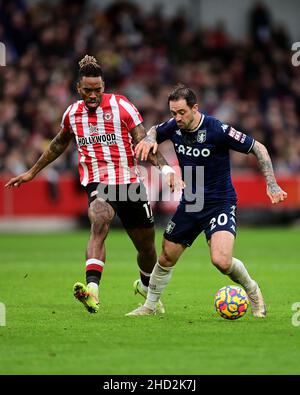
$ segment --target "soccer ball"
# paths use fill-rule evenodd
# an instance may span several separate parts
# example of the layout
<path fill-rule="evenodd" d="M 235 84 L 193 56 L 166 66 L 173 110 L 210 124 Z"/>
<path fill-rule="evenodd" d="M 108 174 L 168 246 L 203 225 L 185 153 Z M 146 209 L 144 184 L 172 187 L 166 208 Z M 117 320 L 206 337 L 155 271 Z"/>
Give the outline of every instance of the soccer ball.
<path fill-rule="evenodd" d="M 233 320 L 240 318 L 245 315 L 249 305 L 249 301 L 245 290 L 237 286 L 229 285 L 223 287 L 219 289 L 215 296 L 214 300 L 214 304 L 217 312 L 220 316 L 226 319 Z"/>

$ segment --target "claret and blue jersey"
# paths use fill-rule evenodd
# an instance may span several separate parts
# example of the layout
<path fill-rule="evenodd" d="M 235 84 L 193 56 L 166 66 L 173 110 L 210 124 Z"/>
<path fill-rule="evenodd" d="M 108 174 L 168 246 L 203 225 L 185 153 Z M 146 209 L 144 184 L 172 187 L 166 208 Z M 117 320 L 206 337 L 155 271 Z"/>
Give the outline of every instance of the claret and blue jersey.
<path fill-rule="evenodd" d="M 196 130 L 192 132 L 187 132 L 179 128 L 174 118 L 172 118 L 168 121 L 156 126 L 157 136 L 157 142 L 161 143 L 166 140 L 171 140 L 173 144 L 182 172 L 183 179 L 185 175 L 184 168 L 187 166 L 192 167 L 192 175 L 191 180 L 184 179 L 187 185 L 192 181 L 192 188 L 193 194 L 197 194 L 197 189 L 195 173 L 197 166 L 204 166 L 204 206 L 227 201 L 236 202 L 236 193 L 231 180 L 230 162 L 229 149 L 244 153 L 248 153 L 253 146 L 254 142 L 253 138 L 239 131 L 228 125 L 224 124 L 214 117 L 202 114 L 201 122 Z M 184 203 L 184 195 L 181 202 Z"/>

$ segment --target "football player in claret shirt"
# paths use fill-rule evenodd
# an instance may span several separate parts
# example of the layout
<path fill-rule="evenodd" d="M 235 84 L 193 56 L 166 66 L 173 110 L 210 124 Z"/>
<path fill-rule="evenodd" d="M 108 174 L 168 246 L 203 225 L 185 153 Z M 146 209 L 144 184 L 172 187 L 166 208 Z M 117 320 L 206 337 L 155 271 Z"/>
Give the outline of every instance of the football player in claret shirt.
<path fill-rule="evenodd" d="M 253 153 L 256 157 L 267 184 L 267 193 L 272 203 L 276 204 L 286 199 L 287 195 L 278 185 L 275 178 L 270 157 L 265 146 L 244 133 L 236 130 L 229 125 L 224 124 L 215 118 L 199 112 L 196 95 L 190 88 L 178 84 L 169 96 L 168 102 L 172 117 L 169 121 L 151 128 L 144 139 L 136 146 L 136 155 L 145 161 L 149 152 L 156 152 L 157 144 L 169 139 L 173 144 L 186 186 L 183 192 L 181 200 L 164 233 L 163 248 L 157 264 L 151 274 L 147 298 L 144 305 L 127 314 L 128 316 L 151 315 L 155 313 L 157 304 L 161 294 L 170 280 L 173 267 L 187 246 L 191 246 L 199 234 L 204 231 L 210 250 L 211 261 L 221 273 L 228 275 L 230 279 L 244 287 L 250 301 L 252 314 L 256 317 L 266 317 L 266 311 L 263 295 L 257 282 L 251 278 L 243 262 L 233 256 L 233 251 L 236 233 L 236 211 L 237 197 L 231 180 L 229 151 L 233 150 L 244 153 Z M 197 173 L 200 169 L 204 169 L 204 177 L 197 178 Z M 200 196 L 200 204 L 196 198 Z M 192 191 L 187 195 L 186 190 Z M 193 170 L 187 172 L 188 167 Z M 194 196 L 194 201 L 190 200 Z"/>
<path fill-rule="evenodd" d="M 77 101 L 68 107 L 63 116 L 60 130 L 49 146 L 32 168 L 20 175 L 9 180 L 5 187 L 19 187 L 22 183 L 30 181 L 46 166 L 52 162 L 65 151 L 71 140 L 75 137 L 78 151 L 80 181 L 87 193 L 89 206 L 88 213 L 91 224 L 91 230 L 86 252 L 86 285 L 80 282 L 76 283 L 73 289 L 74 295 L 90 313 L 96 313 L 99 309 L 99 285 L 106 258 L 105 241 L 112 220 L 117 213 L 137 251 L 137 261 L 140 271 L 140 278 L 134 282 L 134 292 L 146 297 L 150 275 L 157 259 L 154 241 L 154 220 L 145 188 L 139 177 L 133 144 L 138 143 L 146 134 L 142 122 L 142 118 L 135 106 L 126 97 L 116 94 L 104 93 L 104 82 L 102 68 L 94 57 L 87 55 L 79 62 L 80 69 L 78 78 L 77 89 L 82 99 Z M 161 169 L 171 190 L 183 187 L 182 180 L 176 177 L 174 170 L 169 166 L 161 154 L 158 153 L 149 157 L 151 163 Z M 164 307 L 159 300 L 159 310 L 164 313 Z"/>

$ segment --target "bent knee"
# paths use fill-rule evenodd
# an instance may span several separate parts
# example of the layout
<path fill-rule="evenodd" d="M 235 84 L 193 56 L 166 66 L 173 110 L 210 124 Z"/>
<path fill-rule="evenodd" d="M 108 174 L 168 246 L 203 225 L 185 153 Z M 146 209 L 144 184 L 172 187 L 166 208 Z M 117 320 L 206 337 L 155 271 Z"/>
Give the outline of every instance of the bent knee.
<path fill-rule="evenodd" d="M 171 267 L 175 265 L 177 260 L 175 257 L 174 257 L 169 253 L 165 250 L 163 250 L 159 258 L 159 264 L 162 266 L 167 267 Z"/>
<path fill-rule="evenodd" d="M 113 218 L 115 213 L 111 205 L 106 202 L 99 199 L 95 199 L 97 200 L 94 200 L 89 209 L 88 214 L 92 227 L 98 230 L 103 227 L 109 226 L 109 225 Z"/>
<path fill-rule="evenodd" d="M 231 266 L 232 262 L 232 257 L 224 254 L 218 253 L 216 253 L 211 256 L 211 258 L 212 264 L 223 273 L 227 272 Z"/>

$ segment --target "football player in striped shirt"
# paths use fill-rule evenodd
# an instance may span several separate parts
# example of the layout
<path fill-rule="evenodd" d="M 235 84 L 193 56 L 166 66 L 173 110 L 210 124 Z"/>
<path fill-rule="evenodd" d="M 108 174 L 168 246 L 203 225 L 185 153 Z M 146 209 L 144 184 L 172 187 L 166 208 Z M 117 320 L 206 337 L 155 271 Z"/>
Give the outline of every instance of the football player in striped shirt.
<path fill-rule="evenodd" d="M 77 87 L 81 99 L 70 105 L 64 113 L 61 124 L 61 129 L 37 162 L 26 172 L 9 180 L 5 187 L 18 187 L 23 183 L 32 180 L 39 172 L 62 154 L 68 146 L 71 140 L 75 138 L 78 151 L 80 181 L 87 193 L 88 199 L 88 214 L 91 225 L 90 237 L 87 245 L 85 266 L 86 276 L 86 284 L 79 282 L 75 284 L 73 289 L 74 295 L 90 313 L 96 313 L 99 309 L 99 285 L 106 259 L 105 240 L 109 231 L 109 226 L 115 215 L 118 215 L 137 251 L 137 261 L 141 277 L 134 284 L 135 292 L 146 298 L 150 275 L 157 261 L 154 239 L 154 220 L 146 190 L 139 176 L 134 150 L 134 145 L 147 135 L 142 124 L 142 118 L 135 106 L 124 96 L 111 93 L 105 93 L 105 88 L 102 68 L 94 57 L 87 55 L 79 62 L 80 66 Z M 167 183 L 172 190 L 183 187 L 182 180 L 177 177 L 173 169 L 169 167 L 163 156 L 159 153 L 149 155 L 149 161 L 160 169 L 165 176 Z M 160 300 L 158 303 L 160 311 L 164 312 L 164 308 Z"/>

